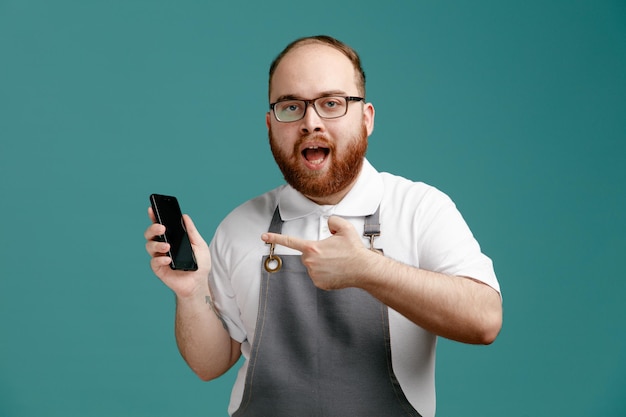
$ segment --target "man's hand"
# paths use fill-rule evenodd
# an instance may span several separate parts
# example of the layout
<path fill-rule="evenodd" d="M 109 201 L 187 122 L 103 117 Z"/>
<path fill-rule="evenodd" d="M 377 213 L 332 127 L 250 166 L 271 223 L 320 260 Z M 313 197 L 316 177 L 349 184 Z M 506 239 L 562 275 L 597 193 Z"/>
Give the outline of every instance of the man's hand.
<path fill-rule="evenodd" d="M 310 241 L 290 236 L 272 233 L 264 233 L 261 239 L 267 243 L 272 243 L 283 246 L 302 252 L 302 262 L 306 268 L 314 284 L 320 289 L 329 290 L 357 286 L 360 272 L 366 265 L 366 260 L 370 255 L 378 256 L 366 248 L 356 230 L 350 222 L 338 216 L 331 216 L 327 222 L 332 236 L 320 241 Z"/>
<path fill-rule="evenodd" d="M 146 250 L 151 257 L 151 267 L 154 273 L 180 298 L 186 298 L 195 294 L 206 294 L 208 285 L 207 281 L 209 272 L 211 267 L 211 261 L 208 246 L 197 230 L 191 218 L 187 215 L 183 215 L 184 221 L 198 266 L 198 271 L 178 271 L 170 269 L 171 258 L 166 255 L 170 246 L 168 243 L 157 241 L 156 237 L 165 234 L 165 226 L 155 222 L 155 217 L 151 207 L 148 212 L 150 218 L 154 223 L 147 228 L 144 234 L 146 241 Z"/>

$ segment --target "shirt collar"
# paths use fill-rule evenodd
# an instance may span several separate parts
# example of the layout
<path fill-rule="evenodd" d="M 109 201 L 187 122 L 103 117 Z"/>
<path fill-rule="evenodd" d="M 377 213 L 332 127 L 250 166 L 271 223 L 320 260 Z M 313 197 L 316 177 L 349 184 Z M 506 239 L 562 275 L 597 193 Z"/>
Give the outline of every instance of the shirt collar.
<path fill-rule="evenodd" d="M 353 187 L 345 197 L 336 206 L 320 206 L 310 200 L 287 184 L 280 192 L 278 204 L 282 220 L 287 221 L 304 217 L 314 213 L 323 213 L 349 217 L 364 216 L 372 214 L 376 211 L 382 199 L 383 193 L 383 182 L 379 174 L 366 158 L 364 159 L 362 168 L 357 180 Z"/>

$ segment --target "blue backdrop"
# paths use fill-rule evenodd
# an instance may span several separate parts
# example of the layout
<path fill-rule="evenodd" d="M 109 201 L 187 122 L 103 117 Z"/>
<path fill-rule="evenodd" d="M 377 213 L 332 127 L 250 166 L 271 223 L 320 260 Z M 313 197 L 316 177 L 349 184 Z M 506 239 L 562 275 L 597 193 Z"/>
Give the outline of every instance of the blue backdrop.
<path fill-rule="evenodd" d="M 487 254 L 492 257 L 504 292 L 504 327 L 498 341 L 485 348 L 440 341 L 437 367 L 438 416 L 626 416 L 626 349 L 623 260 L 626 247 L 624 205 L 626 201 L 626 4 L 622 1 L 401 1 L 231 2 L 143 0 L 82 1 L 0 0 L 0 417 L 49 416 L 224 416 L 234 372 L 208 384 L 198 381 L 177 353 L 173 333 L 173 295 L 150 271 L 143 241 L 149 193 L 176 194 L 207 240 L 219 222 L 233 207 L 283 182 L 268 148 L 264 118 L 267 107 L 267 69 L 274 56 L 295 37 L 324 33 L 346 41 L 361 53 L 368 79 L 368 98 L 376 106 L 377 116 L 368 156 L 377 168 L 435 185 L 453 197 Z"/>

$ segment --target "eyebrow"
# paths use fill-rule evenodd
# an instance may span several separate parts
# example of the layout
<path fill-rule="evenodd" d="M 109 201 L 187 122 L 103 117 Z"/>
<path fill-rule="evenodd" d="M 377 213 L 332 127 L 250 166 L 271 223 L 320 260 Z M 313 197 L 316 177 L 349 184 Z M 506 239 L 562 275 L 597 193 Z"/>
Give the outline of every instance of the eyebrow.
<path fill-rule="evenodd" d="M 349 95 L 345 91 L 341 90 L 331 90 L 323 92 L 318 96 L 314 98 L 324 97 L 339 96 L 343 97 Z M 282 95 L 277 98 L 275 102 L 286 100 L 308 100 L 301 96 L 290 94 Z"/>

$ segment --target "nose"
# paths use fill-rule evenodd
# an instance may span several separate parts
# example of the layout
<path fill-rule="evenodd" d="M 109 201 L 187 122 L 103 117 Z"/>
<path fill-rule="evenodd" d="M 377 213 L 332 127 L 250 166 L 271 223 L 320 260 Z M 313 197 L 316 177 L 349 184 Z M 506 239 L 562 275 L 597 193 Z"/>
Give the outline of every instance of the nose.
<path fill-rule="evenodd" d="M 316 132 L 322 132 L 325 130 L 324 126 L 323 121 L 319 116 L 315 108 L 313 103 L 309 103 L 306 110 L 304 117 L 300 121 L 300 132 L 306 134 Z"/>

